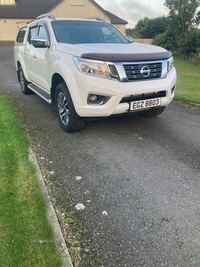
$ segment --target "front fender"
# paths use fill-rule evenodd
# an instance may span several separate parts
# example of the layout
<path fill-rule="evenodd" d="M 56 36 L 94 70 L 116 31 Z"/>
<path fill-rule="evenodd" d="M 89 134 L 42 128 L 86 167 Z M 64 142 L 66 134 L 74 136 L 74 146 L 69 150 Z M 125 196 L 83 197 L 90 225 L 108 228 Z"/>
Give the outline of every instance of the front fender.
<path fill-rule="evenodd" d="M 73 61 L 73 59 L 71 55 L 63 54 L 63 53 L 56 59 L 58 60 L 53 61 L 54 63 L 51 70 L 50 80 L 49 83 L 51 88 L 52 86 L 52 79 L 54 74 L 58 74 L 62 77 L 66 84 L 70 93 L 75 108 L 80 102 L 81 104 L 80 94 L 78 91 L 78 87 L 76 81 L 74 77 L 74 73 L 77 72 L 76 66 L 75 65 Z M 61 58 L 60 58 L 62 55 L 62 61 Z M 64 63 L 67 62 L 67 64 Z"/>
<path fill-rule="evenodd" d="M 17 70 L 17 74 L 19 70 L 19 65 L 21 65 L 23 72 L 25 77 L 28 82 L 31 82 L 29 78 L 28 77 L 28 76 L 25 65 L 24 61 L 21 55 L 22 54 L 18 54 L 17 61 L 17 65 L 16 66 Z M 19 74 L 18 76 L 18 81 L 19 79 Z"/>

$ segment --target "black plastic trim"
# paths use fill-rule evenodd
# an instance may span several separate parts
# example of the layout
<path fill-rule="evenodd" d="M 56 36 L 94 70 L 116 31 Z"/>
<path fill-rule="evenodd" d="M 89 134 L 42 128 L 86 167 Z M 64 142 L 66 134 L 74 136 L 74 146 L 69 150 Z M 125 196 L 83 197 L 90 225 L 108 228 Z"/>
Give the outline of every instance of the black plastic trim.
<path fill-rule="evenodd" d="M 108 53 L 110 54 L 104 53 L 86 53 L 81 55 L 81 58 L 87 59 L 98 60 L 114 62 L 137 62 L 152 61 L 165 60 L 170 58 L 171 57 L 171 53 L 169 52 L 163 52 L 159 53 L 154 53 L 128 54 L 118 54 Z"/>
<path fill-rule="evenodd" d="M 124 103 L 129 102 L 142 100 L 151 99 L 163 97 L 166 97 L 166 91 L 161 91 L 157 93 L 147 94 L 145 94 L 137 96 L 126 97 L 122 98 L 122 101 L 121 99 L 120 103 Z"/>

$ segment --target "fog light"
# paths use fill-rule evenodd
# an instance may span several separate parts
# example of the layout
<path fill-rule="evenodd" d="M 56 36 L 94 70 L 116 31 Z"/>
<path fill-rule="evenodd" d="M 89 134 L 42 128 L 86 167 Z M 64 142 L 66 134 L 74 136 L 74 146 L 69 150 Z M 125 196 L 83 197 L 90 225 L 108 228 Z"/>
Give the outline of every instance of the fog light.
<path fill-rule="evenodd" d="M 95 102 L 97 100 L 97 96 L 95 95 L 91 95 L 89 99 L 91 100 L 89 101 Z"/>
<path fill-rule="evenodd" d="M 109 96 L 98 95 L 90 94 L 89 93 L 87 100 L 87 102 L 89 105 L 94 104 L 102 105 L 106 103 L 110 98 Z"/>

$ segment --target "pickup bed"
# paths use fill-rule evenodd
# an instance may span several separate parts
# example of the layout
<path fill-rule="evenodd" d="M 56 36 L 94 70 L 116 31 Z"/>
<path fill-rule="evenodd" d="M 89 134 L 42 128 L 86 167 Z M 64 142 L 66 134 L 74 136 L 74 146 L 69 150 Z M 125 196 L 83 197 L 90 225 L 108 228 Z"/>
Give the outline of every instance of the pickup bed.
<path fill-rule="evenodd" d="M 15 64 L 22 92 L 28 94 L 34 92 L 50 104 L 55 105 L 59 123 L 64 130 L 68 132 L 76 131 L 82 129 L 87 119 L 94 119 L 124 114 L 130 114 L 138 112 L 145 116 L 149 117 L 158 115 L 163 112 L 165 107 L 173 100 L 176 83 L 176 71 L 174 67 L 174 61 L 171 53 L 160 47 L 150 45 L 135 43 L 131 39 L 126 37 L 116 28 L 99 17 L 94 20 L 90 18 L 84 19 L 78 19 L 56 18 L 51 14 L 43 14 L 35 20 L 20 28 L 15 42 L 14 55 Z"/>

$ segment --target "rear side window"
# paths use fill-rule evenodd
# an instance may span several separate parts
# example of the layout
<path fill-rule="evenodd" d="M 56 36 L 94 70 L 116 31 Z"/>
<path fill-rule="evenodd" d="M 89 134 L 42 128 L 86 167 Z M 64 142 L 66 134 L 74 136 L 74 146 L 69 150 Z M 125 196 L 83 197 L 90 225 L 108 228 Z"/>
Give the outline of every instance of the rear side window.
<path fill-rule="evenodd" d="M 19 43 L 23 43 L 27 28 L 28 27 L 23 27 L 25 28 L 21 28 L 18 34 L 16 41 Z"/>

